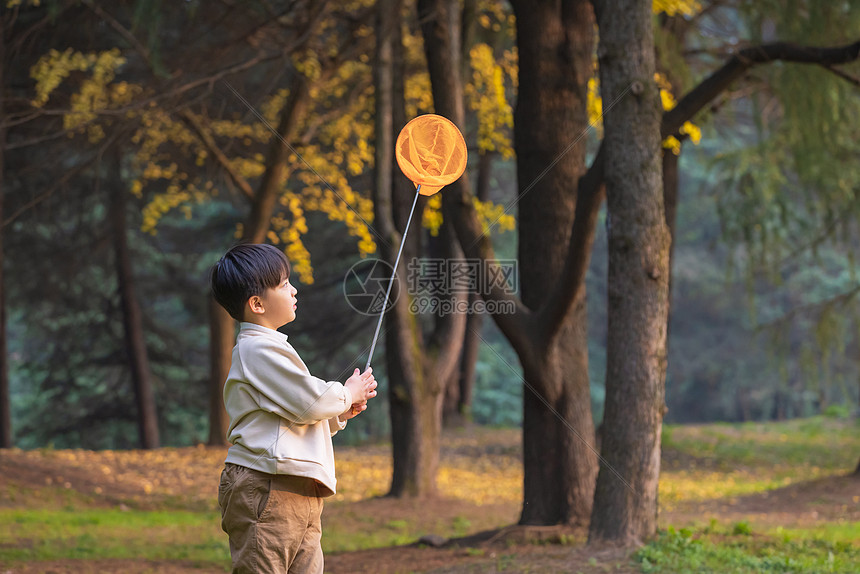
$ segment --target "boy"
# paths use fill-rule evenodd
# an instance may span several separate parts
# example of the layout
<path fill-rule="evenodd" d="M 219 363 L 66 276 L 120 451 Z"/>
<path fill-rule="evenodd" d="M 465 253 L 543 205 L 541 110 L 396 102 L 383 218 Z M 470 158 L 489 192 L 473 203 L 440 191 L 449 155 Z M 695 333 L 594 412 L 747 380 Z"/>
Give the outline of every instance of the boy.
<path fill-rule="evenodd" d="M 327 382 L 313 376 L 284 335 L 275 330 L 296 319 L 296 289 L 289 283 L 290 263 L 279 249 L 265 244 L 247 244 L 235 246 L 220 259 L 211 272 L 211 285 L 216 301 L 241 323 L 223 396 L 230 421 L 228 432 L 229 448 L 218 492 L 223 528 L 229 538 L 234 573 L 322 573 L 321 524 L 322 499 L 335 493 L 336 484 L 331 436 L 346 426 L 346 421 L 366 409 L 366 401 L 376 395 L 376 382 L 370 369 L 360 374 L 357 368 L 345 383 Z"/>

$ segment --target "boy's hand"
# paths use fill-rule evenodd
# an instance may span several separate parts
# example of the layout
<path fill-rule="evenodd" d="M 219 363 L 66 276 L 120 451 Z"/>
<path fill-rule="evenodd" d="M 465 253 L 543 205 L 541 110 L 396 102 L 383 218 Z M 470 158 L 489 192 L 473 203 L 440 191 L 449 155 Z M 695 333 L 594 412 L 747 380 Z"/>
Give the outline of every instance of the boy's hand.
<path fill-rule="evenodd" d="M 354 404 L 362 404 L 366 402 L 377 395 L 376 389 L 377 383 L 372 374 L 372 368 L 368 368 L 364 373 L 360 373 L 357 367 L 352 376 L 348 378 L 344 384 L 351 392 Z"/>
<path fill-rule="evenodd" d="M 367 409 L 367 403 L 365 402 L 353 404 L 350 408 L 339 416 L 339 420 L 344 421 L 348 420 L 355 417 L 362 412 Z"/>

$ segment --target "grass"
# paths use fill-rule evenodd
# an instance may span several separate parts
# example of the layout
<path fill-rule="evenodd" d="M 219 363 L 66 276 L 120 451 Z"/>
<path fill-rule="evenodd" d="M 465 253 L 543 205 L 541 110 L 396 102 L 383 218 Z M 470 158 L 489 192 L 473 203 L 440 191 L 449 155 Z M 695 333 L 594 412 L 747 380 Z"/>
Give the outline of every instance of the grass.
<path fill-rule="evenodd" d="M 111 509 L 51 510 L 5 510 L 0 510 L 0 561 L 24 561 L 70 559 L 126 559 L 179 560 L 203 563 L 224 564 L 229 562 L 229 550 L 226 537 L 220 532 L 218 514 L 175 511 L 123 511 Z"/>
<path fill-rule="evenodd" d="M 69 476 L 46 484 L 11 482 L 0 493 L 0 563 L 77 559 L 173 560 L 227 570 L 230 552 L 210 492 L 224 455 L 218 451 L 178 450 L 139 454 L 130 452 L 94 453 L 67 451 L 24 453 L 26 460 Z M 522 499 L 518 430 L 476 429 L 472 436 L 452 435 L 447 442 L 439 477 L 440 491 L 451 501 L 449 511 L 423 507 L 420 503 L 388 503 L 371 500 L 384 492 L 390 478 L 390 449 L 380 446 L 338 448 L 339 494 L 325 504 L 323 546 L 328 554 L 411 543 L 430 532 L 450 539 L 512 522 Z M 851 471 L 860 452 L 860 425 L 854 421 L 819 417 L 778 423 L 720 424 L 664 427 L 664 453 L 660 489 L 661 511 L 770 490 L 802 481 Z M 635 567 L 644 572 L 853 572 L 860 561 L 860 522 L 838 520 L 779 526 L 756 523 L 752 519 L 721 523 L 717 520 L 687 529 L 668 529 L 633 556 Z M 135 503 L 117 508 L 90 488 L 80 491 L 65 484 L 75 480 L 71 471 L 94 468 L 112 481 L 99 483 L 120 493 L 135 492 Z M 189 467 L 188 457 L 206 465 L 200 484 L 170 478 L 174 469 Z M 504 562 L 519 563 L 520 559 L 509 557 Z"/>
<path fill-rule="evenodd" d="M 856 544 L 860 537 L 860 522 L 849 522 L 847 523 L 830 523 L 818 525 L 814 528 L 786 528 L 781 526 L 767 529 L 765 533 L 786 542 L 793 541 L 809 541 L 822 542 L 834 545 L 843 544 Z"/>
<path fill-rule="evenodd" d="M 666 425 L 662 436 L 664 454 L 669 453 L 668 465 L 665 461 L 660 480 L 660 498 L 664 510 L 670 510 L 683 502 L 696 502 L 719 498 L 730 498 L 767 491 L 794 483 L 845 472 L 853 468 L 860 453 L 860 422 L 818 416 L 784 422 L 693 425 L 686 426 Z"/>
<path fill-rule="evenodd" d="M 366 529 L 356 530 L 349 528 L 345 528 L 336 522 L 331 523 L 324 526 L 323 549 L 325 553 L 336 552 L 344 552 L 401 545 L 411 543 L 423 534 L 412 522 L 403 520 L 391 520 L 385 521 L 381 524 L 376 524 L 376 520 L 368 519 Z"/>
<path fill-rule="evenodd" d="M 857 452 L 850 449 L 858 444 L 859 422 L 819 416 L 782 422 L 729 424 L 723 423 L 705 425 L 667 426 L 663 435 L 663 448 L 672 448 L 696 457 L 704 463 L 718 463 L 723 468 L 731 467 L 739 464 L 757 468 L 769 466 L 801 466 L 825 470 L 842 469 L 856 462 Z"/>
<path fill-rule="evenodd" d="M 860 547 L 845 541 L 829 541 L 815 537 L 809 538 L 800 537 L 792 538 L 755 535 L 748 527 L 724 532 L 714 529 L 698 532 L 686 529 L 677 530 L 670 527 L 655 540 L 635 553 L 634 558 L 644 573 L 661 572 L 689 572 L 723 574 L 773 572 L 791 572 L 796 574 L 828 572 L 841 573 L 855 573 L 860 560 Z"/>
<path fill-rule="evenodd" d="M 390 519 L 384 517 L 368 515 L 344 521 L 344 513 L 340 513 L 338 518 L 324 521 L 323 549 L 325 553 L 336 552 L 346 552 L 411 544 L 430 533 L 437 533 L 447 538 L 461 537 L 474 532 L 471 521 L 461 514 L 450 518 L 423 519 L 419 516 Z"/>

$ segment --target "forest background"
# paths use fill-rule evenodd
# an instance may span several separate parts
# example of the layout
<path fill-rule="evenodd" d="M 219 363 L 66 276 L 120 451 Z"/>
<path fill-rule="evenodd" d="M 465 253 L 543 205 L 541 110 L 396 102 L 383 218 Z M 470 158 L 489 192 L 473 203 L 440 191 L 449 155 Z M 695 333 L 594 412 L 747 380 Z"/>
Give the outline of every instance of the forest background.
<path fill-rule="evenodd" d="M 361 492 L 422 499 L 451 488 L 451 471 L 440 462 L 453 445 L 511 455 L 510 437 L 522 436 L 516 471 L 505 462 L 504 480 L 522 478 L 520 525 L 581 527 L 590 522 L 589 539 L 636 544 L 656 536 L 661 463 L 732 465 L 733 457 L 770 468 L 742 475 L 762 488 L 819 475 L 818 458 L 799 448 L 785 453 L 791 477 L 764 452 L 730 450 L 717 464 L 705 454 L 709 430 L 676 431 L 682 423 L 770 421 L 818 417 L 780 433 L 761 427 L 761 441 L 801 442 L 809 450 L 827 428 L 835 445 L 850 445 L 850 419 L 860 401 L 857 245 L 860 2 L 734 0 L 507 2 L 488 0 L 215 2 L 7 0 L 1 14 L 0 314 L 0 463 L 14 468 L 39 458 L 74 461 L 140 447 L 163 463 L 159 448 L 209 444 L 206 465 L 221 461 L 227 423 L 220 395 L 237 326 L 210 299 L 206 275 L 219 256 L 237 241 L 271 242 L 289 255 L 300 302 L 298 320 L 285 329 L 315 375 L 340 380 L 366 360 L 375 320 L 354 294 L 384 284 L 374 260 L 393 261 L 415 190 L 393 163 L 393 138 L 408 118 L 431 111 L 448 116 L 461 127 L 470 150 L 468 173 L 436 196 L 421 199 L 374 364 L 384 396 L 337 437 L 347 463 L 356 443 L 379 463 L 379 442 L 391 444 L 391 475 Z M 185 479 L 133 479 L 152 500 L 104 493 L 117 470 L 106 462 L 92 466 L 106 475 L 83 487 L 122 506 L 155 504 L 154 486 L 192 489 Z M 486 291 L 445 293 L 455 275 L 449 262 L 479 261 L 474 278 Z M 415 306 L 426 295 L 495 309 L 486 317 Z M 450 444 L 451 431 L 485 437 L 475 424 L 498 428 L 503 447 Z M 837 514 L 858 500 L 851 480 L 824 484 Z M 13 508 L 32 480 L 22 474 L 1 491 Z M 830 472 L 858 454 L 828 449 L 819 463 Z M 171 492 L 163 502 L 210 510 L 210 501 Z M 72 486 L 63 473 L 33 464 L 35 479 Z M 224 562 L 224 540 L 212 541 L 216 562 Z M 28 542 L 17 538 L 10 548 L 26 553 Z M 815 559 L 832 560 L 829 545 Z M 15 513 L 19 525 L 34 517 Z"/>
<path fill-rule="evenodd" d="M 22 447 L 132 448 L 140 444 L 118 258 L 124 256 L 136 296 L 162 446 L 207 442 L 209 431 L 207 270 L 238 237 L 248 209 L 237 183 L 262 175 L 264 149 L 273 136 L 231 90 L 232 86 L 273 123 L 288 94 L 260 54 L 248 55 L 262 29 L 231 36 L 194 1 L 169 9 L 157 2 L 130 3 L 123 24 L 93 3 L 8 3 L 5 13 L 4 289 L 8 346 L 4 357 L 15 445 Z M 777 65 L 756 71 L 695 120 L 694 142 L 686 142 L 680 158 L 666 397 L 666 422 L 777 420 L 820 413 L 847 414 L 858 407 L 860 383 L 853 212 L 834 213 L 852 201 L 828 203 L 830 194 L 857 194 L 855 159 L 824 126 L 843 123 L 857 104 L 850 85 L 823 68 Z M 373 318 L 356 313 L 343 296 L 348 269 L 362 259 L 379 256 L 359 213 L 367 219 L 372 153 L 370 46 L 360 44 L 373 30 L 358 21 L 350 42 L 336 18 L 360 18 L 363 5 L 321 10 L 307 30 L 315 42 L 350 44 L 326 64 L 309 46 L 294 49 L 295 73 L 321 79 L 292 144 L 308 165 L 294 155 L 268 238 L 290 254 L 302 302 L 300 317 L 288 331 L 314 373 L 333 379 L 359 358 L 373 330 Z M 491 229 L 498 258 L 517 259 L 516 192 L 511 133 L 517 65 L 510 8 L 498 2 L 477 2 L 468 87 L 470 110 L 466 134 L 474 159 L 468 174 L 486 188 L 488 221 L 500 218 L 499 206 L 511 207 Z M 664 54 L 674 66 L 675 87 L 663 76 L 669 101 L 743 38 L 773 39 L 786 30 L 812 40 L 815 26 L 826 31 L 826 9 L 784 27 L 768 2 L 679 3 L 661 15 L 689 21 L 697 35 L 681 53 Z M 508 426 L 522 424 L 522 386 L 510 367 L 518 359 L 492 321 L 484 321 L 474 373 L 474 396 L 458 408 L 475 423 Z M 605 372 L 607 255 L 604 214 L 602 210 L 588 273 L 589 372 L 594 420 L 601 420 Z M 433 111 L 428 76 L 420 67 L 420 37 L 406 19 L 408 58 L 416 60 L 404 86 L 410 115 Z M 378 400 L 338 441 L 377 441 L 391 432 L 386 403 Z M 427 241 L 438 231 L 439 205 L 429 204 L 422 218 Z M 383 348 L 373 364 L 384 388 L 387 383 Z M 224 162 L 205 143 L 206 134 L 220 140 Z M 120 250 L 112 226 L 119 219 L 127 246 Z M 249 12 L 265 18 L 269 5 L 250 3 Z M 593 114 L 592 154 L 600 130 L 599 117 Z M 87 26 L 68 24 L 69 10 Z M 125 195 L 119 207 L 110 202 L 116 194 Z M 832 186 L 818 195 L 814 185 Z"/>

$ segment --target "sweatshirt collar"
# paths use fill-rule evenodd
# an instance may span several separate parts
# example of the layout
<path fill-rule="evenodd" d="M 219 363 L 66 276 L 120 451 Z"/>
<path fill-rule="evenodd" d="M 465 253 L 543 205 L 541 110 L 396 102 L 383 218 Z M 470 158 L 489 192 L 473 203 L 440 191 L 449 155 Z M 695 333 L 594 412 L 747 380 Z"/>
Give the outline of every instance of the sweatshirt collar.
<path fill-rule="evenodd" d="M 245 332 L 252 332 L 276 339 L 280 342 L 288 340 L 288 336 L 278 331 L 250 322 L 240 322 L 240 335 Z"/>

